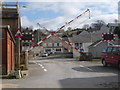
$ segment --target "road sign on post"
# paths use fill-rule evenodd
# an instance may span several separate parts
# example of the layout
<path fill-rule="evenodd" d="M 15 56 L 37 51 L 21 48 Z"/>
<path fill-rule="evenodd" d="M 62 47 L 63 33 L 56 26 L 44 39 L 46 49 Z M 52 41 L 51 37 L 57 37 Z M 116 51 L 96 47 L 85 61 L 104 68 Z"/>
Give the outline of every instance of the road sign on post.
<path fill-rule="evenodd" d="M 115 34 L 113 33 L 102 33 L 102 41 L 115 41 Z"/>
<path fill-rule="evenodd" d="M 16 53 L 18 60 L 17 64 L 18 64 L 17 68 L 20 69 L 20 37 L 24 37 L 23 36 L 19 28 L 18 28 L 14 36 L 19 38 L 15 39 L 17 40 L 16 49 L 17 53 Z"/>
<path fill-rule="evenodd" d="M 15 33 L 15 37 L 23 37 L 22 33 L 21 33 L 20 29 L 17 29 L 17 32 Z"/>
<path fill-rule="evenodd" d="M 23 37 L 22 36 L 20 42 L 33 42 L 34 40 L 34 34 L 32 33 L 22 33 Z"/>

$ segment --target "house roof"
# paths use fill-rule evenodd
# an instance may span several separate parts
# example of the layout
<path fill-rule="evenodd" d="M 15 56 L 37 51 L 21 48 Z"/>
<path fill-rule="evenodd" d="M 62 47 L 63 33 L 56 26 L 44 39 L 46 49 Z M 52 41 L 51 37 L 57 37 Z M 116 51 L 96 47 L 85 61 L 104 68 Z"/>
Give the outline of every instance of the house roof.
<path fill-rule="evenodd" d="M 14 43 L 16 43 L 16 42 L 12 33 L 10 29 L 10 26 L 8 25 L 3 25 L 5 26 L 0 26 L 0 28 L 5 29 L 8 31 Z"/>
<path fill-rule="evenodd" d="M 108 23 L 108 26 L 114 26 L 115 27 L 120 26 L 120 25 L 119 21 L 118 23 Z"/>
<path fill-rule="evenodd" d="M 66 37 L 62 38 L 66 41 L 69 41 L 68 37 Z"/>
<path fill-rule="evenodd" d="M 81 32 L 79 35 L 73 35 L 73 37 L 70 37 L 70 41 L 74 43 L 79 43 L 77 42 L 82 43 L 89 43 L 87 42 L 91 43 L 89 42 L 95 42 L 101 39 L 102 37 L 102 33 L 106 33 L 109 32 L 109 28 L 107 26 L 103 25 L 99 31 L 98 30 L 95 32 L 90 33 L 86 31 Z"/>
<path fill-rule="evenodd" d="M 102 40 L 99 40 L 95 42 L 89 46 L 89 48 L 94 47 L 95 47 L 100 44 L 104 42 Z M 110 45 L 117 45 L 113 42 L 106 42 L 104 43 L 108 43 Z"/>
<path fill-rule="evenodd" d="M 78 42 L 83 43 L 90 42 L 94 42 L 101 39 L 102 38 L 102 34 L 97 34 L 90 33 L 82 35 L 77 35 L 70 38 L 70 41 L 76 43 Z"/>
<path fill-rule="evenodd" d="M 95 42 L 90 45 L 89 47 L 94 47 L 101 43 L 103 41 L 99 40 Z"/>

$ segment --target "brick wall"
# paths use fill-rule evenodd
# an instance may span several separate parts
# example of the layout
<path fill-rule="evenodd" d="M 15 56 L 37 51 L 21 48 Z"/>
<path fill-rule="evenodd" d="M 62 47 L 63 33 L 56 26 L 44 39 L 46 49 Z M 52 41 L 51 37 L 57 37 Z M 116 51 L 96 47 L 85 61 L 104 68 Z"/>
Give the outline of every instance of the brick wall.
<path fill-rule="evenodd" d="M 19 13 L 17 8 L 11 8 L 13 7 L 9 8 L 10 7 L 6 8 L 2 8 L 2 25 L 4 26 L 5 25 L 9 25 L 10 27 L 10 29 L 14 37 L 14 33 L 15 35 L 17 28 L 18 30 L 18 26 L 19 28 L 21 24 L 20 25 L 20 20 Z M 19 42 L 18 38 L 15 38 L 16 43 L 14 48 L 15 56 L 15 67 L 18 68 L 19 66 L 18 62 L 20 58 L 19 53 L 20 55 L 18 48 L 18 42 Z"/>
<path fill-rule="evenodd" d="M 6 29 L 5 32 L 5 37 L 2 41 L 2 47 L 3 45 L 2 50 L 2 59 L 3 69 L 2 69 L 4 74 L 9 74 L 10 71 L 14 71 L 14 44 L 12 39 L 8 31 Z"/>

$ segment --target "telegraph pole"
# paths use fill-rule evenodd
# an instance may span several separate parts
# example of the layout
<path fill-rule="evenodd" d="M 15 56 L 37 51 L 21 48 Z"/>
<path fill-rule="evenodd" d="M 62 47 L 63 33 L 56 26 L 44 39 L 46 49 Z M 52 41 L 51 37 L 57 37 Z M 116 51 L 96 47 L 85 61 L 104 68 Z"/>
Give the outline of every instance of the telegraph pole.
<path fill-rule="evenodd" d="M 19 70 L 20 68 L 20 49 L 21 51 L 20 46 L 20 37 L 17 38 L 17 44 L 16 42 L 17 46 L 16 44 L 17 49 L 16 47 L 17 51 L 17 57 L 18 55 L 17 59 L 18 63 L 17 62 L 18 66 L 17 66 Z M 20 9 L 19 2 L 15 3 L 17 4 L 17 8 L 18 16 L 18 28 L 21 29 L 20 14 Z"/>

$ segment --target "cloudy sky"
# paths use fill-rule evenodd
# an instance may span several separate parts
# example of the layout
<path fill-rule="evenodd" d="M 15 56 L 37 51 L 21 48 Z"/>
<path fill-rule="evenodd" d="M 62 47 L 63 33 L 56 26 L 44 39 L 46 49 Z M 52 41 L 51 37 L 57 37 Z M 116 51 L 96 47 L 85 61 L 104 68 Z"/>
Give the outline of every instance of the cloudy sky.
<path fill-rule="evenodd" d="M 115 19 L 118 19 L 118 1 L 120 0 L 100 0 L 99 2 L 95 2 L 95 0 L 90 1 L 86 0 L 83 3 L 83 0 L 79 1 L 81 0 L 69 1 L 71 0 L 63 1 L 57 1 L 55 2 L 52 0 L 52 2 L 45 1 L 47 2 L 39 1 L 38 0 L 36 1 L 34 0 L 34 2 L 32 1 L 26 0 L 29 2 L 20 2 L 21 10 L 21 16 L 22 26 L 26 27 L 33 26 L 34 28 L 35 29 L 40 27 L 36 24 L 39 23 L 42 25 L 42 26 L 47 28 L 48 29 L 57 30 L 55 29 L 59 28 L 67 22 L 72 19 L 79 15 L 89 8 L 91 13 L 91 19 L 86 20 L 84 23 L 84 24 L 91 23 L 97 20 L 103 20 L 107 23 L 114 22 Z M 84 18 L 88 18 L 87 13 Z M 82 22 L 82 18 L 81 17 L 80 22 Z M 23 6 L 26 6 L 26 8 L 21 7 Z M 79 25 L 78 27 L 83 27 Z"/>

